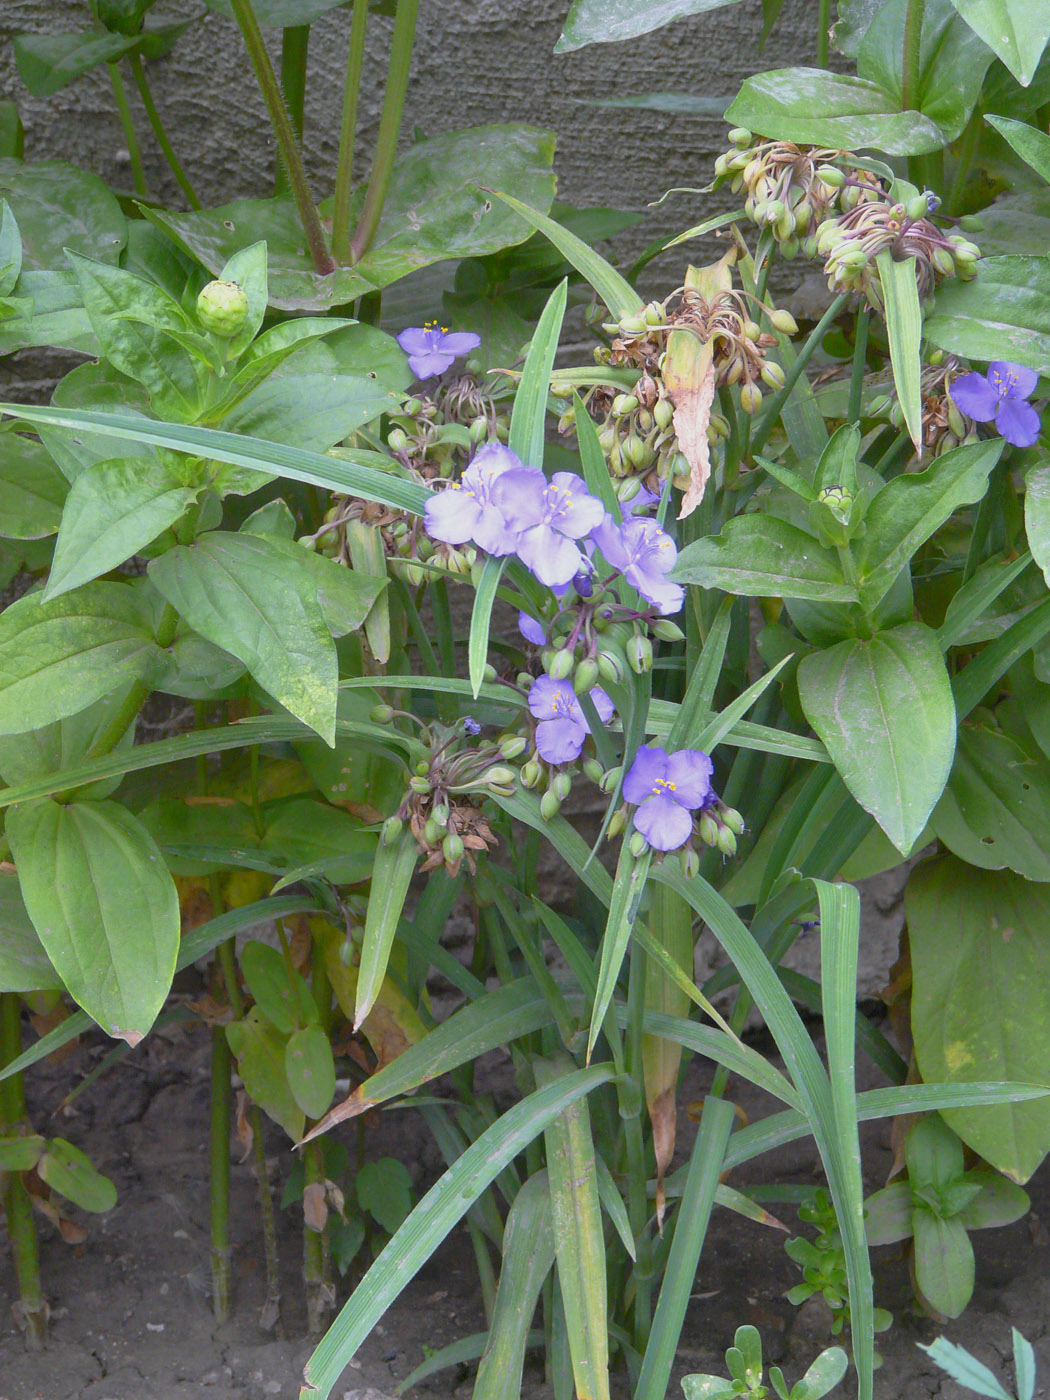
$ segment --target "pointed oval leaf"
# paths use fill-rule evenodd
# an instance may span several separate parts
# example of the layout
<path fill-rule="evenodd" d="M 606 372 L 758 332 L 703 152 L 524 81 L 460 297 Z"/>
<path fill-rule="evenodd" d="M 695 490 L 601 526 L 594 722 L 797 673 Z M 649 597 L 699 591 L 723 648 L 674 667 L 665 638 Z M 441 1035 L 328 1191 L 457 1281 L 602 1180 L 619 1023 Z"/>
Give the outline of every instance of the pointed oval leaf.
<path fill-rule="evenodd" d="M 948 280 L 938 291 L 933 309 L 927 316 L 923 327 L 926 338 L 938 347 L 977 361 L 1009 360 L 1042 371 L 1050 361 L 1050 258 L 1016 254 L 982 259 L 979 277 L 969 281 Z"/>
<path fill-rule="evenodd" d="M 836 556 L 803 530 L 773 516 L 750 514 L 729 520 L 719 535 L 700 538 L 682 550 L 669 578 L 683 584 L 696 584 L 706 588 L 718 588 L 733 594 L 806 599 L 827 602 L 856 602 L 856 592 L 845 579 Z"/>
<path fill-rule="evenodd" d="M 330 1106 L 335 1087 L 335 1068 L 331 1046 L 327 1034 L 318 1026 L 309 1026 L 292 1033 L 285 1050 L 285 1071 L 289 1086 L 297 1104 L 310 1119 L 320 1118 Z"/>
<path fill-rule="evenodd" d="M 112 1209 L 117 1199 L 117 1191 L 112 1181 L 98 1173 L 86 1155 L 64 1139 L 56 1138 L 51 1140 L 37 1163 L 36 1170 L 43 1181 L 75 1204 L 92 1213 L 100 1213 Z"/>
<path fill-rule="evenodd" d="M 1021 85 L 1027 87 L 1031 82 L 1050 37 L 1050 11 L 1042 0 L 951 0 L 954 7 L 970 27 L 1006 66 Z"/>

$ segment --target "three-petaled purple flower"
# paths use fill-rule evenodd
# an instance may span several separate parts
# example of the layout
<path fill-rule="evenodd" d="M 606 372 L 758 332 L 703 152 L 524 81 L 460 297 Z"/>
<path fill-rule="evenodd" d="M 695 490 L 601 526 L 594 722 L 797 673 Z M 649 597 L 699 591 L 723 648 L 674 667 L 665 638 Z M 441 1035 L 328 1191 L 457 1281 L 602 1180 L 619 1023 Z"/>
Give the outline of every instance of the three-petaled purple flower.
<path fill-rule="evenodd" d="M 683 846 L 693 832 L 693 811 L 703 807 L 713 796 L 711 785 L 713 766 L 711 758 L 700 750 L 680 750 L 670 756 L 661 746 L 641 746 L 625 777 L 622 790 L 625 800 L 638 806 L 634 816 L 634 826 L 656 850 L 667 852 Z"/>
<path fill-rule="evenodd" d="M 421 327 L 406 328 L 396 338 L 401 349 L 407 353 L 410 368 L 418 378 L 423 379 L 435 376 L 447 370 L 457 356 L 464 354 L 480 345 L 480 336 L 470 332 L 452 332 L 435 322 L 427 322 Z"/>
<path fill-rule="evenodd" d="M 545 674 L 538 677 L 529 690 L 528 701 L 531 714 L 540 721 L 536 728 L 536 746 L 541 758 L 552 765 L 574 761 L 579 755 L 590 729 L 572 685 Z M 614 711 L 612 699 L 599 687 L 593 687 L 589 693 L 597 713 L 603 723 L 610 719 Z"/>
<path fill-rule="evenodd" d="M 960 410 L 975 421 L 984 423 L 994 421 L 997 431 L 1014 446 L 1025 447 L 1033 445 L 1039 439 L 1040 419 L 1035 409 L 1026 401 L 1036 389 L 1038 374 L 1027 367 L 1010 362 L 997 361 L 990 363 L 987 375 L 972 372 L 957 379 L 950 384 L 950 396 Z"/>
<path fill-rule="evenodd" d="M 677 558 L 677 550 L 673 540 L 654 520 L 632 516 L 618 527 L 609 514 L 605 515 L 599 526 L 592 531 L 592 539 L 608 563 L 623 574 L 629 584 L 663 615 L 675 614 L 683 607 L 684 591 L 681 586 L 668 581 L 665 576 L 673 567 Z"/>
<path fill-rule="evenodd" d="M 576 541 L 587 535 L 602 519 L 604 508 L 599 500 L 588 492 L 582 478 L 570 472 L 556 472 L 550 481 L 536 468 L 523 467 L 503 474 L 493 485 L 491 499 L 503 513 L 508 529 L 516 534 L 516 541 L 511 547 L 540 582 L 548 586 L 568 585 L 585 566 L 585 560 Z"/>
<path fill-rule="evenodd" d="M 509 530 L 503 513 L 492 501 L 493 484 L 505 473 L 523 468 L 520 460 L 510 449 L 491 442 L 480 449 L 465 470 L 459 482 L 450 483 L 446 489 L 433 495 L 425 504 L 424 523 L 427 533 L 434 539 L 456 545 L 472 541 L 489 554 L 501 556 L 514 552 L 517 542 L 516 533 Z"/>

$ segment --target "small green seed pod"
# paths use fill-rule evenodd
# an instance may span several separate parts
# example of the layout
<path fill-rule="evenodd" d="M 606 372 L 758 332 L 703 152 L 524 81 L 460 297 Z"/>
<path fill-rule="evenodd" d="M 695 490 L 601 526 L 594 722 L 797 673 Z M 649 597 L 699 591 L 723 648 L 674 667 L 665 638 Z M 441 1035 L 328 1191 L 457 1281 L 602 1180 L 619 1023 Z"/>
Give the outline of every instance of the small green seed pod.
<path fill-rule="evenodd" d="M 248 303 L 244 290 L 235 282 L 213 280 L 204 287 L 198 296 L 196 305 L 198 317 L 203 328 L 210 333 L 223 338 L 230 338 L 239 332 L 247 319 Z"/>
<path fill-rule="evenodd" d="M 572 680 L 574 692 L 578 695 L 586 694 L 595 686 L 599 678 L 599 668 L 596 660 L 588 657 L 583 659 L 576 667 Z"/>
<path fill-rule="evenodd" d="M 552 820 L 559 814 L 561 802 L 557 796 L 550 788 L 542 796 L 540 800 L 540 810 L 542 818 L 546 821 Z"/>
<path fill-rule="evenodd" d="M 396 815 L 388 818 L 382 826 L 380 841 L 385 846 L 395 844 L 403 828 L 403 820 Z"/>
<path fill-rule="evenodd" d="M 631 854 L 637 859 L 644 855 L 649 849 L 649 843 L 641 832 L 635 830 L 629 838 L 628 847 Z"/>

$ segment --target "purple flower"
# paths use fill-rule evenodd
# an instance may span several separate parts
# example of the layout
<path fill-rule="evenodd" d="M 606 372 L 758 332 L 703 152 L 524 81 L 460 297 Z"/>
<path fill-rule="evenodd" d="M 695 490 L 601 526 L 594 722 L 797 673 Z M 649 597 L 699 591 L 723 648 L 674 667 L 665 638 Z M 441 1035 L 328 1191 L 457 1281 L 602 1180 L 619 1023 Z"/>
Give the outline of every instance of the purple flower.
<path fill-rule="evenodd" d="M 528 699 L 531 714 L 540 721 L 536 729 L 536 746 L 541 757 L 549 763 L 560 764 L 577 759 L 590 730 L 576 694 L 568 681 L 555 679 L 546 674 L 539 677 L 530 688 Z M 614 706 L 609 696 L 598 686 L 589 691 L 599 718 L 605 723 L 612 717 Z"/>
<path fill-rule="evenodd" d="M 713 795 L 710 781 L 713 773 L 713 762 L 707 754 L 698 750 L 681 750 L 669 756 L 662 747 L 641 746 L 623 782 L 623 796 L 629 803 L 640 804 L 634 816 L 634 824 L 654 849 L 665 851 L 677 849 L 689 839 L 693 828 L 692 812 L 704 806 Z"/>
<path fill-rule="evenodd" d="M 536 646 L 545 646 L 547 640 L 545 627 L 538 621 L 522 610 L 518 618 L 518 626 L 523 637 L 530 643 Z"/>
<path fill-rule="evenodd" d="M 538 580 L 548 586 L 568 585 L 584 566 L 584 558 L 575 542 L 588 534 L 600 521 L 604 512 L 600 500 L 589 494 L 581 477 L 569 472 L 555 473 L 550 483 L 539 469 L 524 467 L 504 474 L 493 487 L 492 500 L 504 514 L 508 527 L 519 534 L 514 550 Z"/>
<path fill-rule="evenodd" d="M 609 564 L 623 574 L 629 584 L 664 616 L 680 611 L 684 601 L 684 588 L 666 580 L 665 575 L 673 568 L 677 558 L 677 550 L 671 537 L 655 522 L 649 519 L 632 517 L 618 527 L 608 513 L 592 532 L 592 539 Z"/>
<path fill-rule="evenodd" d="M 470 736 L 475 736 L 480 734 L 482 726 L 476 719 L 470 716 L 465 716 L 462 721 L 462 726 L 465 733 Z"/>
<path fill-rule="evenodd" d="M 1026 401 L 1036 389 L 1038 376 L 1036 372 L 1024 366 L 1010 362 L 997 361 L 990 364 L 987 374 L 970 373 L 959 378 L 950 385 L 950 396 L 960 410 L 975 421 L 984 423 L 994 421 L 997 431 L 1010 443 L 1019 447 L 1032 446 L 1037 440 L 1040 429 L 1040 418 L 1035 409 Z"/>
<path fill-rule="evenodd" d="M 476 333 L 450 331 L 436 322 L 427 322 L 421 327 L 407 328 L 396 337 L 398 344 L 408 356 L 409 367 L 418 378 L 423 379 L 443 373 L 457 356 L 464 354 L 480 345 L 480 338 Z"/>
<path fill-rule="evenodd" d="M 662 498 L 660 494 L 652 491 L 643 483 L 635 496 L 627 503 L 631 515 L 641 515 L 653 507 L 659 504 Z"/>
<path fill-rule="evenodd" d="M 454 482 L 426 502 L 424 513 L 424 526 L 430 537 L 451 544 L 462 544 L 471 540 L 490 554 L 501 556 L 513 553 L 517 545 L 517 533 L 509 530 L 503 513 L 492 501 L 492 488 L 499 477 L 512 470 L 523 470 L 520 460 L 509 448 L 491 442 L 480 449 L 465 470 L 459 482 Z"/>

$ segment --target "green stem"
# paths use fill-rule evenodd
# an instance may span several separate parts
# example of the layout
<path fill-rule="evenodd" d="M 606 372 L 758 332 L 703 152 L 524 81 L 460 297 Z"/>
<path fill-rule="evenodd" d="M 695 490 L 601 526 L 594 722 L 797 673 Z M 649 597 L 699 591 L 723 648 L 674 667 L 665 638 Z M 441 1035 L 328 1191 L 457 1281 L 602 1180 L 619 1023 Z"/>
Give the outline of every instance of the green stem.
<path fill-rule="evenodd" d="M 281 86 L 297 142 L 302 142 L 304 127 L 306 80 L 310 24 L 285 27 L 282 33 Z"/>
<path fill-rule="evenodd" d="M 250 0 L 231 0 L 231 6 L 267 107 L 281 158 L 288 176 L 304 233 L 316 271 L 322 274 L 332 273 L 336 266 L 327 247 L 319 216 L 310 191 L 302 158 L 288 111 Z"/>
<path fill-rule="evenodd" d="M 342 264 L 350 259 L 350 205 L 352 193 L 357 114 L 363 61 L 368 9 L 367 0 L 354 0 L 350 30 L 334 197 L 332 245 L 333 256 Z"/>
<path fill-rule="evenodd" d="M 956 159 L 956 167 L 951 187 L 945 201 L 945 212 L 957 218 L 967 183 L 973 176 L 972 164 L 974 153 L 984 126 L 984 108 L 979 102 L 971 115 L 962 136 Z"/>
<path fill-rule="evenodd" d="M 817 62 L 819 67 L 828 68 L 829 58 L 830 0 L 818 0 Z"/>
<path fill-rule="evenodd" d="M 921 45 L 925 0 L 907 0 L 903 32 L 902 53 L 901 111 L 920 110 L 921 92 Z"/>
<path fill-rule="evenodd" d="M 129 58 L 130 68 L 145 111 L 156 140 L 174 176 L 192 209 L 199 210 L 202 206 L 173 149 L 156 107 L 140 56 L 133 52 Z"/>
<path fill-rule="evenodd" d="M 124 83 L 115 61 L 107 64 L 116 104 L 129 154 L 135 190 L 139 196 L 146 197 L 147 190 L 140 148 Z"/>
<path fill-rule="evenodd" d="M 21 1173 L 0 1174 L 3 1185 L 0 1201 L 7 1223 L 7 1230 L 12 1252 L 22 1314 L 26 1325 L 26 1346 L 35 1352 L 43 1347 L 46 1335 L 47 1311 L 40 1274 L 38 1241 L 32 1207 Z M 14 992 L 0 993 L 0 1065 L 10 1064 L 22 1054 L 20 999 Z M 26 1117 L 23 1076 L 13 1073 L 0 1083 L 0 1128 L 16 1133 L 24 1124 Z"/>
<path fill-rule="evenodd" d="M 308 1331 L 311 1337 L 323 1335 L 328 1308 L 324 1261 L 324 1230 L 316 1231 L 306 1224 L 303 1235 L 303 1275 Z M 303 1148 L 304 1187 L 322 1185 L 324 1181 L 324 1169 L 320 1141 L 314 1140 Z"/>
<path fill-rule="evenodd" d="M 386 89 L 372 169 L 359 223 L 351 240 L 350 259 L 356 264 L 371 245 L 380 220 L 392 172 L 408 84 L 419 0 L 398 0 Z"/>
<path fill-rule="evenodd" d="M 859 423 L 860 418 L 862 393 L 870 320 L 870 310 L 865 306 L 860 311 L 857 317 L 855 332 L 855 343 L 846 419 L 847 423 Z"/>
<path fill-rule="evenodd" d="M 645 1002 L 646 956 L 632 944 L 628 986 L 626 1041 L 626 1074 L 633 1083 L 639 1106 L 638 1115 L 626 1121 L 629 1178 L 628 1213 L 637 1253 L 637 1260 L 634 1272 L 636 1287 L 633 1321 L 633 1342 L 639 1353 L 644 1354 L 651 1321 L 652 1263 L 652 1244 L 647 1232 L 649 1209 L 646 1166 L 642 1145 L 641 1105 L 645 1103 L 642 1054 L 642 1020 Z"/>
<path fill-rule="evenodd" d="M 787 372 L 784 385 L 771 400 L 769 407 L 753 436 L 750 450 L 752 456 L 760 452 L 768 439 L 790 394 L 808 362 L 819 346 L 824 335 L 848 300 L 848 293 L 837 296 L 809 336 L 795 362 Z"/>
<path fill-rule="evenodd" d="M 213 1316 L 219 1324 L 228 1320 L 230 1308 L 230 1281 L 229 1206 L 230 1172 L 229 1156 L 232 1056 L 223 1026 L 214 1026 L 212 1032 L 210 1122 L 210 1225 Z"/>

